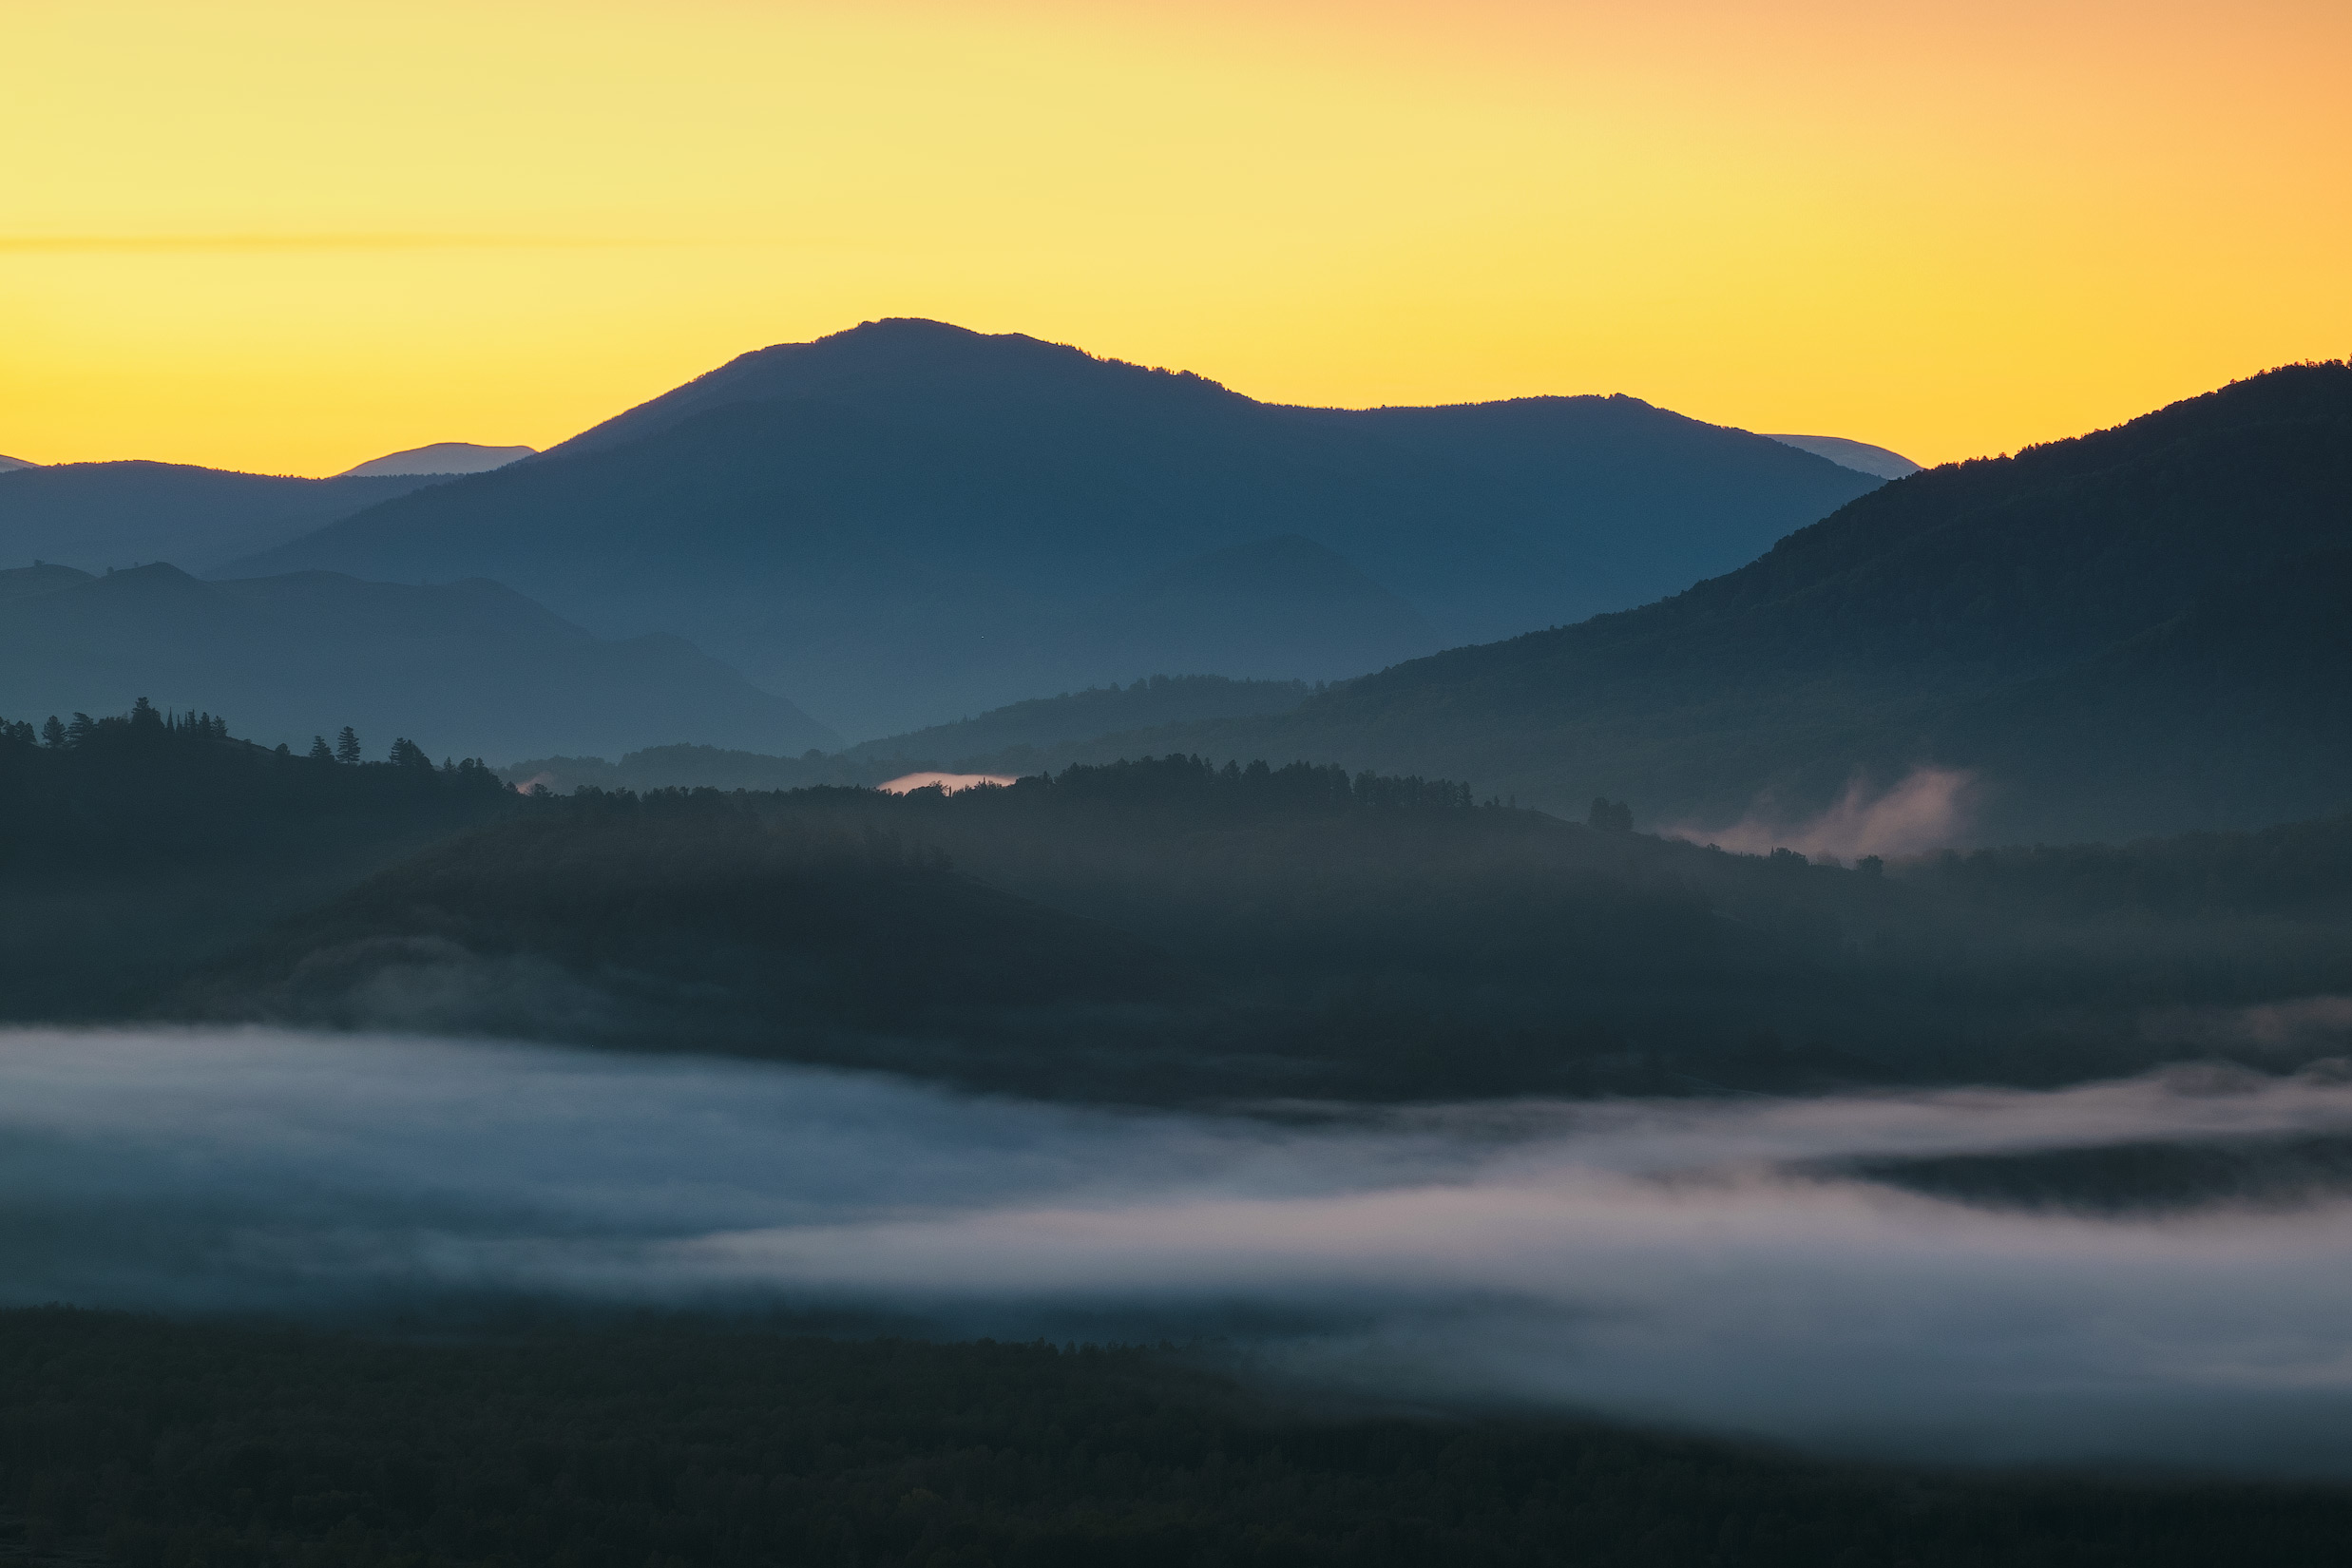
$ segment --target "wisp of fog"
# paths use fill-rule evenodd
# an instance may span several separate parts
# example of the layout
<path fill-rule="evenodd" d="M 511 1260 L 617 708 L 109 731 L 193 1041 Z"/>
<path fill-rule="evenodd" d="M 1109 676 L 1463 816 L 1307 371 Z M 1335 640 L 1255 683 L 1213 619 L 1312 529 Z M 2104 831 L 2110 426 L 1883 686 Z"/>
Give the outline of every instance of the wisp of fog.
<path fill-rule="evenodd" d="M 1664 835 L 1714 845 L 1736 853 L 1763 854 L 1780 847 L 1818 858 L 1901 857 L 1923 853 L 1954 843 L 1967 827 L 1978 778 L 1972 772 L 1922 765 L 1884 790 L 1874 789 L 1864 778 L 1851 779 L 1835 803 L 1813 816 L 1788 819 L 1761 800 L 1737 822 L 1720 827 L 1688 822 L 1662 827 Z"/>
<path fill-rule="evenodd" d="M 896 1314 L 950 1333 L 1218 1336 L 1246 1366 L 1296 1386 L 1443 1408 L 1564 1409 L 1899 1457 L 2166 1463 L 2352 1474 L 2352 1205 L 2323 1190 L 2290 1203 L 2219 1202 L 2163 1210 L 1974 1206 L 1872 1177 L 1872 1162 L 2177 1143 L 2236 1146 L 2352 1133 L 2352 1086 L 2323 1071 L 2279 1080 L 2209 1069 L 2043 1093 L 1984 1090 L 1774 1100 L 1511 1103 L 1251 1115 L 1150 1114 L 965 1097 L 904 1081 L 767 1064 L 418 1039 L 237 1031 L 20 1031 L 0 1035 L 0 1299 L 180 1310 L 305 1310 L 515 1296 L 720 1310 L 755 1306 Z"/>

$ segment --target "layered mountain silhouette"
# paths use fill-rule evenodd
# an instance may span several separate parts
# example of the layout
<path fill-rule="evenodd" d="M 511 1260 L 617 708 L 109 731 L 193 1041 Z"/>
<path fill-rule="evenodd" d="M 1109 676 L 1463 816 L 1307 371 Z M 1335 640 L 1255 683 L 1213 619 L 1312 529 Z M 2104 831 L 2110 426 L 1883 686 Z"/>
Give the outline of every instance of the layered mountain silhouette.
<path fill-rule="evenodd" d="M 145 460 L 23 467 L 0 474 L 0 567 L 51 561 L 89 571 L 163 562 L 201 574 L 235 558 L 298 537 L 341 517 L 435 481 L 428 475 L 316 479 L 252 474 Z"/>
<path fill-rule="evenodd" d="M 1290 712 L 1313 694 L 1310 688 L 1298 680 L 1237 680 L 1215 676 L 1162 676 L 1137 680 L 1124 688 L 1117 684 L 1024 701 L 948 724 L 860 743 L 844 754 L 849 758 L 919 759 L 935 762 L 976 755 L 1053 747 L 1105 736 L 1210 718 L 1251 717 Z"/>
<path fill-rule="evenodd" d="M 1627 397 L 1557 397 L 1463 407 L 1340 411 L 1262 405 L 1196 376 L 1144 369 L 1018 335 L 987 336 L 930 321 L 894 320 L 752 354 L 528 460 L 392 500 L 225 568 L 233 576 L 322 568 L 392 582 L 495 578 L 604 636 L 677 631 L 856 734 L 876 735 L 1149 669 L 1245 676 L 1334 674 L 1637 603 L 1729 568 L 1877 484 L 1875 479 L 1771 439 L 1696 422 Z"/>
<path fill-rule="evenodd" d="M 338 476 L 343 478 L 409 475 L 453 475 L 488 471 L 533 455 L 536 449 L 527 446 L 486 446 L 461 442 L 444 442 L 398 451 L 358 464 Z"/>
<path fill-rule="evenodd" d="M 1843 437 L 1782 433 L 1770 433 L 1768 438 L 1822 456 L 1843 467 L 1882 479 L 1898 479 L 1919 471 L 1922 466 L 1891 449 Z"/>
<path fill-rule="evenodd" d="M 838 744 L 832 733 L 680 640 L 662 635 L 602 641 L 502 585 L 472 579 L 436 587 L 371 583 L 322 571 L 212 583 L 163 564 L 98 576 L 57 565 L 0 571 L 0 712 L 14 719 L 121 712 L 143 695 L 159 706 L 228 713 L 252 738 L 306 749 L 314 736 L 354 725 L 373 752 L 405 736 L 439 755 L 482 755 L 492 761 L 584 746 L 621 752 L 695 737 L 773 753 Z"/>
<path fill-rule="evenodd" d="M 1641 609 L 1408 662 L 1308 700 L 1291 716 L 1181 726 L 1120 740 L 1124 750 L 1315 757 L 1357 766 L 1463 776 L 1527 802 L 1572 809 L 1598 794 L 1634 801 L 1646 822 L 1700 828 L 1760 812 L 1792 821 L 1826 805 L 1856 781 L 1889 783 L 1922 764 L 1964 771 L 1978 778 L 1976 816 L 1957 828 L 1979 839 L 2105 838 L 2179 829 L 2241 827 L 2320 814 L 2352 803 L 2352 366 L 2285 367 L 2095 434 L 1922 472 L 1876 489 L 1741 568 Z"/>
<path fill-rule="evenodd" d="M 0 472 L 30 468 L 38 466 L 25 461 L 0 454 Z"/>

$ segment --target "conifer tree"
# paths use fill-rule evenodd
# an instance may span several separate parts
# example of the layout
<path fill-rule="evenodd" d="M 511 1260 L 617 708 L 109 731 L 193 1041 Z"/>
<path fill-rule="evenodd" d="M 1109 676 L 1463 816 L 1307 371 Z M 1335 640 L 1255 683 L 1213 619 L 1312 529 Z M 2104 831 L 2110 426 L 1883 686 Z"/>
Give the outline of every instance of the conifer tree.
<path fill-rule="evenodd" d="M 340 732 L 335 749 L 335 761 L 346 764 L 356 764 L 362 760 L 362 749 L 360 740 L 354 729 L 347 725 Z"/>

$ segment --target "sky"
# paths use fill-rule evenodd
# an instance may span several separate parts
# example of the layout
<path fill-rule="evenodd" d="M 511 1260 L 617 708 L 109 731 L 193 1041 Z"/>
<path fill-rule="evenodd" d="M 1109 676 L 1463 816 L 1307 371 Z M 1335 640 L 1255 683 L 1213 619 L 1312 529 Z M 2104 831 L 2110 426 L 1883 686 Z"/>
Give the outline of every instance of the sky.
<path fill-rule="evenodd" d="M 1348 407 L 1615 391 L 1749 430 L 1845 434 L 1936 463 L 2082 432 L 2277 363 L 2351 354 L 2352 10 L 2338 0 L 562 0 L 128 3 L 124 0 L 0 0 L 9 64 L 0 107 L 0 452 L 41 463 L 138 457 L 317 474 L 432 440 L 545 446 L 747 350 L 891 316 L 927 316 L 1205 374 L 1258 398 Z"/>

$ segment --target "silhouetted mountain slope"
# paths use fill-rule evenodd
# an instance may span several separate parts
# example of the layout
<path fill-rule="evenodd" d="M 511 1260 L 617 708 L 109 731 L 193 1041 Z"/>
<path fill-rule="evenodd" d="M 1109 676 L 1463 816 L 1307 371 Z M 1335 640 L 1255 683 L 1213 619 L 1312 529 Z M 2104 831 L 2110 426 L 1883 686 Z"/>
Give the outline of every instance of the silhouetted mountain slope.
<path fill-rule="evenodd" d="M 1927 734 L 1934 750 L 1983 770 L 1999 792 L 1989 803 L 1992 824 L 2021 817 L 2052 839 L 2098 836 L 2104 823 L 2249 826 L 2343 808 L 2352 794 L 2352 548 L 2298 556 L 2253 580 L 2216 591 L 2189 612 L 2075 667 L 1979 698 L 1941 717 Z"/>
<path fill-rule="evenodd" d="M 51 561 L 91 571 L 164 561 L 195 573 L 206 572 L 229 560 L 283 543 L 392 496 L 408 493 L 434 481 L 432 476 L 304 478 L 243 473 L 156 462 L 128 461 L 32 467 L 0 474 L 0 567 Z"/>
<path fill-rule="evenodd" d="M 1643 609 L 1408 663 L 1310 701 L 1294 717 L 1188 728 L 1138 738 L 1142 749 L 1331 757 L 1353 765 L 1450 772 L 1558 806 L 1602 794 L 1634 799 L 1647 821 L 1730 820 L 1769 794 L 1786 814 L 1821 806 L 1861 769 L 1884 777 L 1923 761 L 1982 770 L 1989 792 L 1979 836 L 2109 835 L 2196 826 L 2245 826 L 2324 810 L 2352 798 L 2352 761 L 2339 693 L 2352 686 L 2343 635 L 2342 550 L 2352 546 L 2352 368 L 2285 367 L 2100 433 L 1895 481 L 1786 540 L 1750 565 Z"/>
<path fill-rule="evenodd" d="M 29 462 L 0 454 L 0 473 L 38 466 Z"/>
<path fill-rule="evenodd" d="M 1378 584 L 1331 550 L 1295 534 L 1227 547 L 1157 572 L 1110 597 L 1089 629 L 1104 661 L 1121 660 L 1128 669 L 1187 644 L 1208 650 L 1216 669 L 1249 678 L 1324 679 L 1345 678 L 1414 657 L 1439 641 L 1433 628 L 1406 601 Z"/>
<path fill-rule="evenodd" d="M 798 750 L 834 738 L 787 701 L 758 689 L 681 641 L 662 635 L 603 642 L 510 590 L 481 580 L 430 587 L 365 583 L 326 572 L 206 583 L 161 564 L 96 578 L 57 568 L 0 573 L 0 711 L 33 715 L 114 712 L 143 694 L 164 707 L 227 709 L 257 738 L 306 747 L 312 736 L 354 724 L 375 750 L 405 735 L 439 754 L 479 754 L 494 760 L 548 751 L 633 747 L 697 734 L 772 751 Z"/>
<path fill-rule="evenodd" d="M 807 344 L 760 350 L 532 459 L 387 504 L 235 567 L 241 572 L 320 567 L 406 582 L 488 575 L 605 634 L 670 628 L 869 735 L 1155 667 L 1192 673 L 1269 674 L 1264 665 L 1228 664 L 1235 634 L 1268 647 L 1293 634 L 1293 604 L 1242 578 L 1225 583 L 1212 629 L 1183 624 L 1105 644 L 1095 622 L 1153 576 L 1219 552 L 1295 536 L 1336 555 L 1429 623 L 1421 650 L 1635 603 L 1727 567 L 1871 487 L 1870 479 L 1764 437 L 1698 423 L 1626 397 L 1544 398 L 1458 408 L 1339 411 L 1264 406 L 1199 378 L 1111 362 L 1021 336 L 989 337 L 927 321 L 884 321 Z"/>

